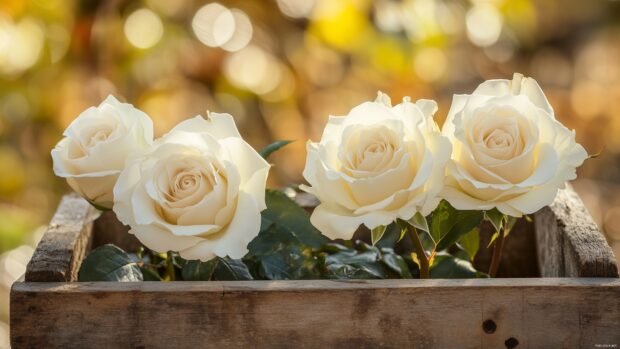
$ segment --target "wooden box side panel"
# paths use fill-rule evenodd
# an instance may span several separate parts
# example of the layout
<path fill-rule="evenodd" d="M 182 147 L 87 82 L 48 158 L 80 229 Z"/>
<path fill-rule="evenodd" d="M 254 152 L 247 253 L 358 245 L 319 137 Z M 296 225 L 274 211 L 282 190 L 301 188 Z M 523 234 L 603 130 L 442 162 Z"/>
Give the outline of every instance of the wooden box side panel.
<path fill-rule="evenodd" d="M 560 190 L 553 204 L 544 208 L 535 214 L 535 227 L 537 246 L 538 263 L 542 277 L 618 277 L 618 268 L 613 252 L 577 194 L 567 184 L 567 188 Z"/>
<path fill-rule="evenodd" d="M 13 349 L 35 347 L 58 348 L 170 348 L 462 348 L 505 348 L 508 340 L 527 348 L 589 348 L 620 343 L 620 279 L 559 279 L 426 280 L 326 281 L 179 282 L 173 283 L 18 283 L 13 286 L 11 336 Z M 495 323 L 495 331 L 484 330 L 487 319 Z"/>
<path fill-rule="evenodd" d="M 25 281 L 47 282 L 76 281 L 80 265 L 85 254 L 90 248 L 92 237 L 92 221 L 98 217 L 99 212 L 86 201 L 74 193 L 63 197 L 58 208 L 27 266 L 25 276 Z"/>

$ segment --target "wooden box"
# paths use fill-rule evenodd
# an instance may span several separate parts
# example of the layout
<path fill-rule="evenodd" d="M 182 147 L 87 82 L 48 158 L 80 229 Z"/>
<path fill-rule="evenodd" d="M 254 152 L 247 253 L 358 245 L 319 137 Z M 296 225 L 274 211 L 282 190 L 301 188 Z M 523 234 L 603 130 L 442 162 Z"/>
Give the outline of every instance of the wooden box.
<path fill-rule="evenodd" d="M 91 247 L 110 242 L 126 248 L 136 243 L 110 211 L 95 219 L 96 211 L 74 194 L 64 197 L 47 231 L 38 246 L 22 280 L 15 283 L 11 291 L 11 344 L 13 348 L 484 348 L 616 348 L 620 346 L 620 281 L 615 259 L 604 238 L 574 192 L 568 188 L 560 192 L 555 202 L 534 215 L 534 223 L 521 222 L 508 239 L 500 273 L 510 278 L 454 280 L 249 281 L 237 282 L 151 282 L 129 283 L 103 282 L 76 283 L 77 272 L 84 256 Z M 486 263 L 483 254 L 476 263 Z"/>

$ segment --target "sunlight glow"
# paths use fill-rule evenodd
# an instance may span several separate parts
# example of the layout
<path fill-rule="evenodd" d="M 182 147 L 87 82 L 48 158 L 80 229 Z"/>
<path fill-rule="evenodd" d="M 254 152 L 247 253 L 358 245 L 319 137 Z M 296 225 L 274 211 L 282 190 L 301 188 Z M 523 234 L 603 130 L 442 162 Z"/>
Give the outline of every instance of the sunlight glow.
<path fill-rule="evenodd" d="M 154 46 L 159 42 L 163 35 L 164 29 L 163 24 L 159 16 L 149 9 L 141 8 L 130 14 L 125 22 L 124 29 L 125 35 L 130 43 L 137 48 L 146 49 Z"/>

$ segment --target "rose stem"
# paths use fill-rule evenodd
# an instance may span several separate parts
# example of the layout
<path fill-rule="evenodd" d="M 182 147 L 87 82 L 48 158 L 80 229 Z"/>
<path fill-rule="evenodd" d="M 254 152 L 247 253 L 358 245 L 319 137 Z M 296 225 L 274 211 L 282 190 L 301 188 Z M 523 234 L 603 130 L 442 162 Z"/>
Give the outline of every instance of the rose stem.
<path fill-rule="evenodd" d="M 499 234 L 494 243 L 493 253 L 489 270 L 489 277 L 496 277 L 499 266 L 501 259 L 503 249 L 505 233 L 505 226 L 508 222 L 504 222 L 501 229 L 498 233 Z"/>
<path fill-rule="evenodd" d="M 166 262 L 167 272 L 169 277 L 169 281 L 175 281 L 175 273 L 173 257 L 171 252 L 168 252 L 166 256 Z"/>
<path fill-rule="evenodd" d="M 420 279 L 429 279 L 429 261 L 416 229 L 407 222 L 402 221 L 401 226 L 404 226 L 408 231 L 416 250 L 416 254 L 418 258 L 420 266 Z"/>

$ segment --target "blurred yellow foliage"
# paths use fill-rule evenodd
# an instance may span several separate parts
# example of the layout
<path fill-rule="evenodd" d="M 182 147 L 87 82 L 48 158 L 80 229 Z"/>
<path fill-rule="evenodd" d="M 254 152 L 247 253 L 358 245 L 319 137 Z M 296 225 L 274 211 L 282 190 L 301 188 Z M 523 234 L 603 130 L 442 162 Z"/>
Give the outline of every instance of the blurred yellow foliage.
<path fill-rule="evenodd" d="M 558 119 L 577 131 L 577 138 L 592 154 L 607 146 L 602 156 L 585 164 L 580 170 L 580 180 L 575 183 L 598 224 L 609 232 L 608 238 L 616 253 L 620 253 L 620 136 L 620 1 L 588 1 L 508 0 L 484 1 L 413 0 L 318 0 L 228 1 L 152 0 L 139 1 L 5 0 L 0 2 L 0 224 L 0 253 L 5 252 L 0 274 L 16 275 L 28 259 L 27 247 L 6 252 L 22 244 L 33 244 L 34 232 L 47 223 L 61 195 L 69 189 L 64 182 L 53 175 L 49 153 L 67 125 L 85 109 L 112 94 L 136 105 L 152 116 L 158 137 L 182 120 L 211 111 L 233 113 L 244 137 L 257 149 L 278 139 L 297 140 L 274 156 L 269 185 L 280 186 L 302 182 L 306 140 L 319 138 L 328 115 L 345 115 L 352 106 L 375 97 L 378 89 L 390 94 L 394 102 L 405 96 L 438 100 L 437 120 L 441 126 L 454 93 L 470 93 L 483 79 L 508 78 L 516 71 L 535 77 L 553 104 Z M 4 346 L 5 325 L 0 325 L 0 347 Z M 7 317 L 0 305 L 0 323 Z M 5 274 L 4 264 L 16 266 Z"/>

